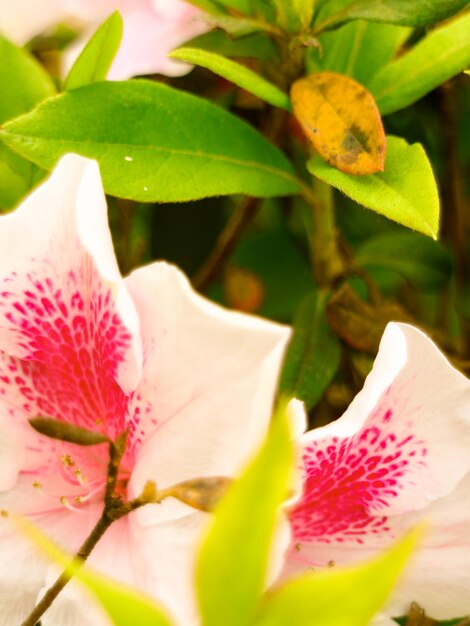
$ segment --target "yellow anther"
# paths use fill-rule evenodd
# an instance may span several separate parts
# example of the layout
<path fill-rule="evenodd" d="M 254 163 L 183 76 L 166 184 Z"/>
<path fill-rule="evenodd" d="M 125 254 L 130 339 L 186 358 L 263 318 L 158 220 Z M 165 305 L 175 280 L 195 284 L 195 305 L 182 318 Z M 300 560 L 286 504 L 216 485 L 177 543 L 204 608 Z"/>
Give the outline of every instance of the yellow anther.
<path fill-rule="evenodd" d="M 42 484 L 39 481 L 35 480 L 32 484 L 33 488 L 37 489 L 41 489 L 42 488 Z"/>
<path fill-rule="evenodd" d="M 85 485 L 87 481 L 86 477 L 85 476 L 80 468 L 76 468 L 74 471 L 75 476 L 80 485 Z"/>
<path fill-rule="evenodd" d="M 64 454 L 66 455 L 62 455 L 61 459 L 64 466 L 67 467 L 72 467 L 76 464 L 75 463 L 69 454 Z"/>
<path fill-rule="evenodd" d="M 65 506 L 67 506 L 69 503 L 67 497 L 63 496 L 61 496 L 60 499 L 60 503 Z"/>
<path fill-rule="evenodd" d="M 80 496 L 76 496 L 74 499 L 75 503 L 80 504 L 81 504 L 82 501 Z"/>
<path fill-rule="evenodd" d="M 0 510 L 0 516 L 3 517 L 7 518 L 9 516 L 9 512 L 5 510 Z"/>

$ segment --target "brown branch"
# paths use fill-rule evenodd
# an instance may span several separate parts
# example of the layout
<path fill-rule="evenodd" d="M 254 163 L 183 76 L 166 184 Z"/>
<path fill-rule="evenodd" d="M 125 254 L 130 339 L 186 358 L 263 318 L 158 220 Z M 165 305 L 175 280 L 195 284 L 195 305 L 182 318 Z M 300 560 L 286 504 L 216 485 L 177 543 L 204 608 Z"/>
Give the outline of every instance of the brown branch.
<path fill-rule="evenodd" d="M 204 291 L 215 282 L 221 273 L 227 260 L 236 248 L 241 237 L 247 227 L 252 221 L 258 212 L 260 207 L 260 199 L 250 197 L 244 199 L 239 207 L 235 208 L 226 225 L 209 256 L 193 278 L 193 284 L 196 289 L 200 291 Z"/>

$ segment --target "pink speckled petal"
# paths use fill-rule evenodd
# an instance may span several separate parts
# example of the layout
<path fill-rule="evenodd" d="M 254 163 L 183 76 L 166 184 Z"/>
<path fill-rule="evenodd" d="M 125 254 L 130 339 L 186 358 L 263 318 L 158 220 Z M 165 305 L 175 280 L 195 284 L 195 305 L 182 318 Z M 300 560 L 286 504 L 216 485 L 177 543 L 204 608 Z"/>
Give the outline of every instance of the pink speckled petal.
<path fill-rule="evenodd" d="M 13 213 L 0 217 L 0 245 L 3 252 L 0 262 L 0 344 L 5 352 L 22 362 L 4 356 L 0 369 L 0 393 L 9 397 L 9 403 L 30 416 L 37 414 L 48 415 L 90 427 L 102 424 L 112 432 L 122 428 L 127 400 L 124 395 L 135 388 L 141 373 L 141 348 L 137 313 L 118 270 L 107 222 L 106 207 L 97 164 L 74 155 L 68 155 L 62 159 L 50 179 L 39 188 Z M 11 392 L 18 397 L 10 400 Z"/>
<path fill-rule="evenodd" d="M 470 382 L 452 367 L 431 341 L 421 332 L 408 325 L 390 324 L 384 334 L 377 359 L 363 389 L 340 420 L 326 427 L 306 434 L 303 438 L 305 482 L 303 496 L 291 513 L 294 537 L 299 544 L 382 545 L 390 540 L 401 526 L 398 515 L 422 509 L 435 500 L 450 493 L 470 468 L 470 416 L 467 409 L 470 401 Z"/>
<path fill-rule="evenodd" d="M 194 292 L 181 272 L 165 263 L 157 263 L 132 273 L 127 282 L 141 317 L 144 346 L 144 369 L 143 380 L 137 391 L 145 399 L 151 399 L 154 408 L 141 420 L 141 438 L 147 440 L 139 452 L 131 483 L 134 492 L 139 492 L 146 480 L 153 479 L 162 487 L 198 476 L 224 475 L 232 476 L 260 444 L 265 435 L 271 412 L 273 398 L 281 361 L 289 334 L 288 328 L 250 316 L 228 311 L 204 299 Z M 137 513 L 150 518 L 152 523 L 187 512 L 187 506 L 169 500 L 158 507 L 148 507 Z"/>

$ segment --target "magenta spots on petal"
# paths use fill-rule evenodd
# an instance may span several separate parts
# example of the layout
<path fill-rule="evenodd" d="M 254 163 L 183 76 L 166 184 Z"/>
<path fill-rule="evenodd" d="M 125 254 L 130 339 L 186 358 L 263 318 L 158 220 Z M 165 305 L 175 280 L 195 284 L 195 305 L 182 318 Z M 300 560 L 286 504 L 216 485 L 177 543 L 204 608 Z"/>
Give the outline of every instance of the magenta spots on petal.
<path fill-rule="evenodd" d="M 142 415 L 148 415 L 150 408 L 137 393 L 126 395 L 117 382 L 118 367 L 127 357 L 132 338 L 120 318 L 109 286 L 101 280 L 90 258 L 80 252 L 81 257 L 76 270 L 70 271 L 36 259 L 34 265 L 38 270 L 22 276 L 13 273 L 3 279 L 3 290 L 0 282 L 0 331 L 15 339 L 17 347 L 21 348 L 21 359 L 0 351 L 0 395 L 15 425 L 23 425 L 27 452 L 22 474 L 33 477 L 37 492 L 39 482 L 45 496 L 45 511 L 59 505 L 62 497 L 75 499 L 76 505 L 101 497 L 106 477 L 107 449 L 105 444 L 86 449 L 40 437 L 27 423 L 27 418 L 44 415 L 103 432 L 113 438 L 127 428 L 129 432 L 128 452 L 123 460 L 120 484 L 124 490 L 130 475 L 137 447 L 154 431 L 157 424 L 147 420 L 142 424 Z M 64 458 L 73 460 L 73 464 L 64 463 Z"/>
<path fill-rule="evenodd" d="M 354 436 L 341 440 L 336 437 L 313 441 L 306 447 L 303 457 L 304 486 L 302 496 L 290 513 L 290 518 L 294 540 L 298 542 L 321 543 L 343 542 L 363 543 L 365 534 L 385 535 L 390 532 L 387 516 L 381 513 L 404 487 L 407 467 L 413 457 L 426 455 L 426 447 L 412 434 L 400 435 L 388 431 L 391 427 L 392 410 L 388 409 L 379 416 L 374 416 L 373 425 L 367 425 Z"/>

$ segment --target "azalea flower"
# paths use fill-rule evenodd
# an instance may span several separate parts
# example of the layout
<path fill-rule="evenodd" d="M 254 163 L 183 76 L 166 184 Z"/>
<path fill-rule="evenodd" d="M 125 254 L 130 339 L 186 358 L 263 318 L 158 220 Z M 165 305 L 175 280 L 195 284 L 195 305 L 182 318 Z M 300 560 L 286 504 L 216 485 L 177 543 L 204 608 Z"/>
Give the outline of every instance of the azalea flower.
<path fill-rule="evenodd" d="M 189 479 L 206 476 L 233 476 L 258 446 L 266 433 L 280 364 L 289 333 L 286 327 L 226 310 L 198 296 L 178 269 L 160 261 L 137 270 L 124 280 L 119 273 L 106 220 L 106 206 L 97 163 L 71 154 L 63 158 L 50 178 L 14 212 L 0 218 L 0 509 L 29 516 L 45 533 L 72 553 L 78 549 L 100 516 L 107 476 L 108 444 L 83 447 L 42 436 L 27 421 L 36 416 L 45 416 L 103 433 L 113 439 L 128 428 L 128 446 L 120 467 L 118 486 L 125 498 L 137 497 L 150 479 L 161 489 Z M 208 515 L 170 498 L 157 505 L 148 505 L 113 524 L 89 559 L 93 566 L 105 573 L 144 590 L 168 606 L 175 618 L 186 626 L 193 623 L 192 568 L 195 544 Z M 0 626 L 19 624 L 31 611 L 43 589 L 52 583 L 57 573 L 15 532 L 9 520 L 0 518 Z M 42 626 L 76 626 L 106 624 L 71 582 L 42 620 Z"/>
<path fill-rule="evenodd" d="M 69 68 L 93 32 L 113 11 L 119 10 L 123 18 L 124 28 L 121 46 L 109 72 L 109 78 L 113 80 L 122 80 L 137 75 L 158 73 L 173 76 L 183 75 L 191 69 L 188 65 L 176 62 L 166 57 L 168 53 L 188 40 L 206 31 L 209 27 L 201 18 L 201 12 L 195 7 L 181 0 L 14 0 L 0 0 L 0 31 L 20 46 L 25 44 L 33 37 L 62 22 L 71 23 L 83 31 L 77 42 L 65 51 L 65 71 Z"/>
<path fill-rule="evenodd" d="M 409 325 L 392 323 L 386 327 L 376 360 L 363 388 L 340 419 L 324 427 L 306 433 L 300 439 L 303 481 L 302 494 L 289 513 L 293 537 L 284 576 L 310 568 L 320 568 L 346 564 L 370 557 L 382 550 L 420 520 L 428 520 L 429 527 L 420 548 L 412 558 L 385 611 L 387 616 L 405 615 L 414 600 L 436 619 L 447 619 L 470 613 L 470 393 L 470 382 L 450 364 L 426 335 Z M 376 624 L 394 624 L 389 617 L 378 618 Z"/>

